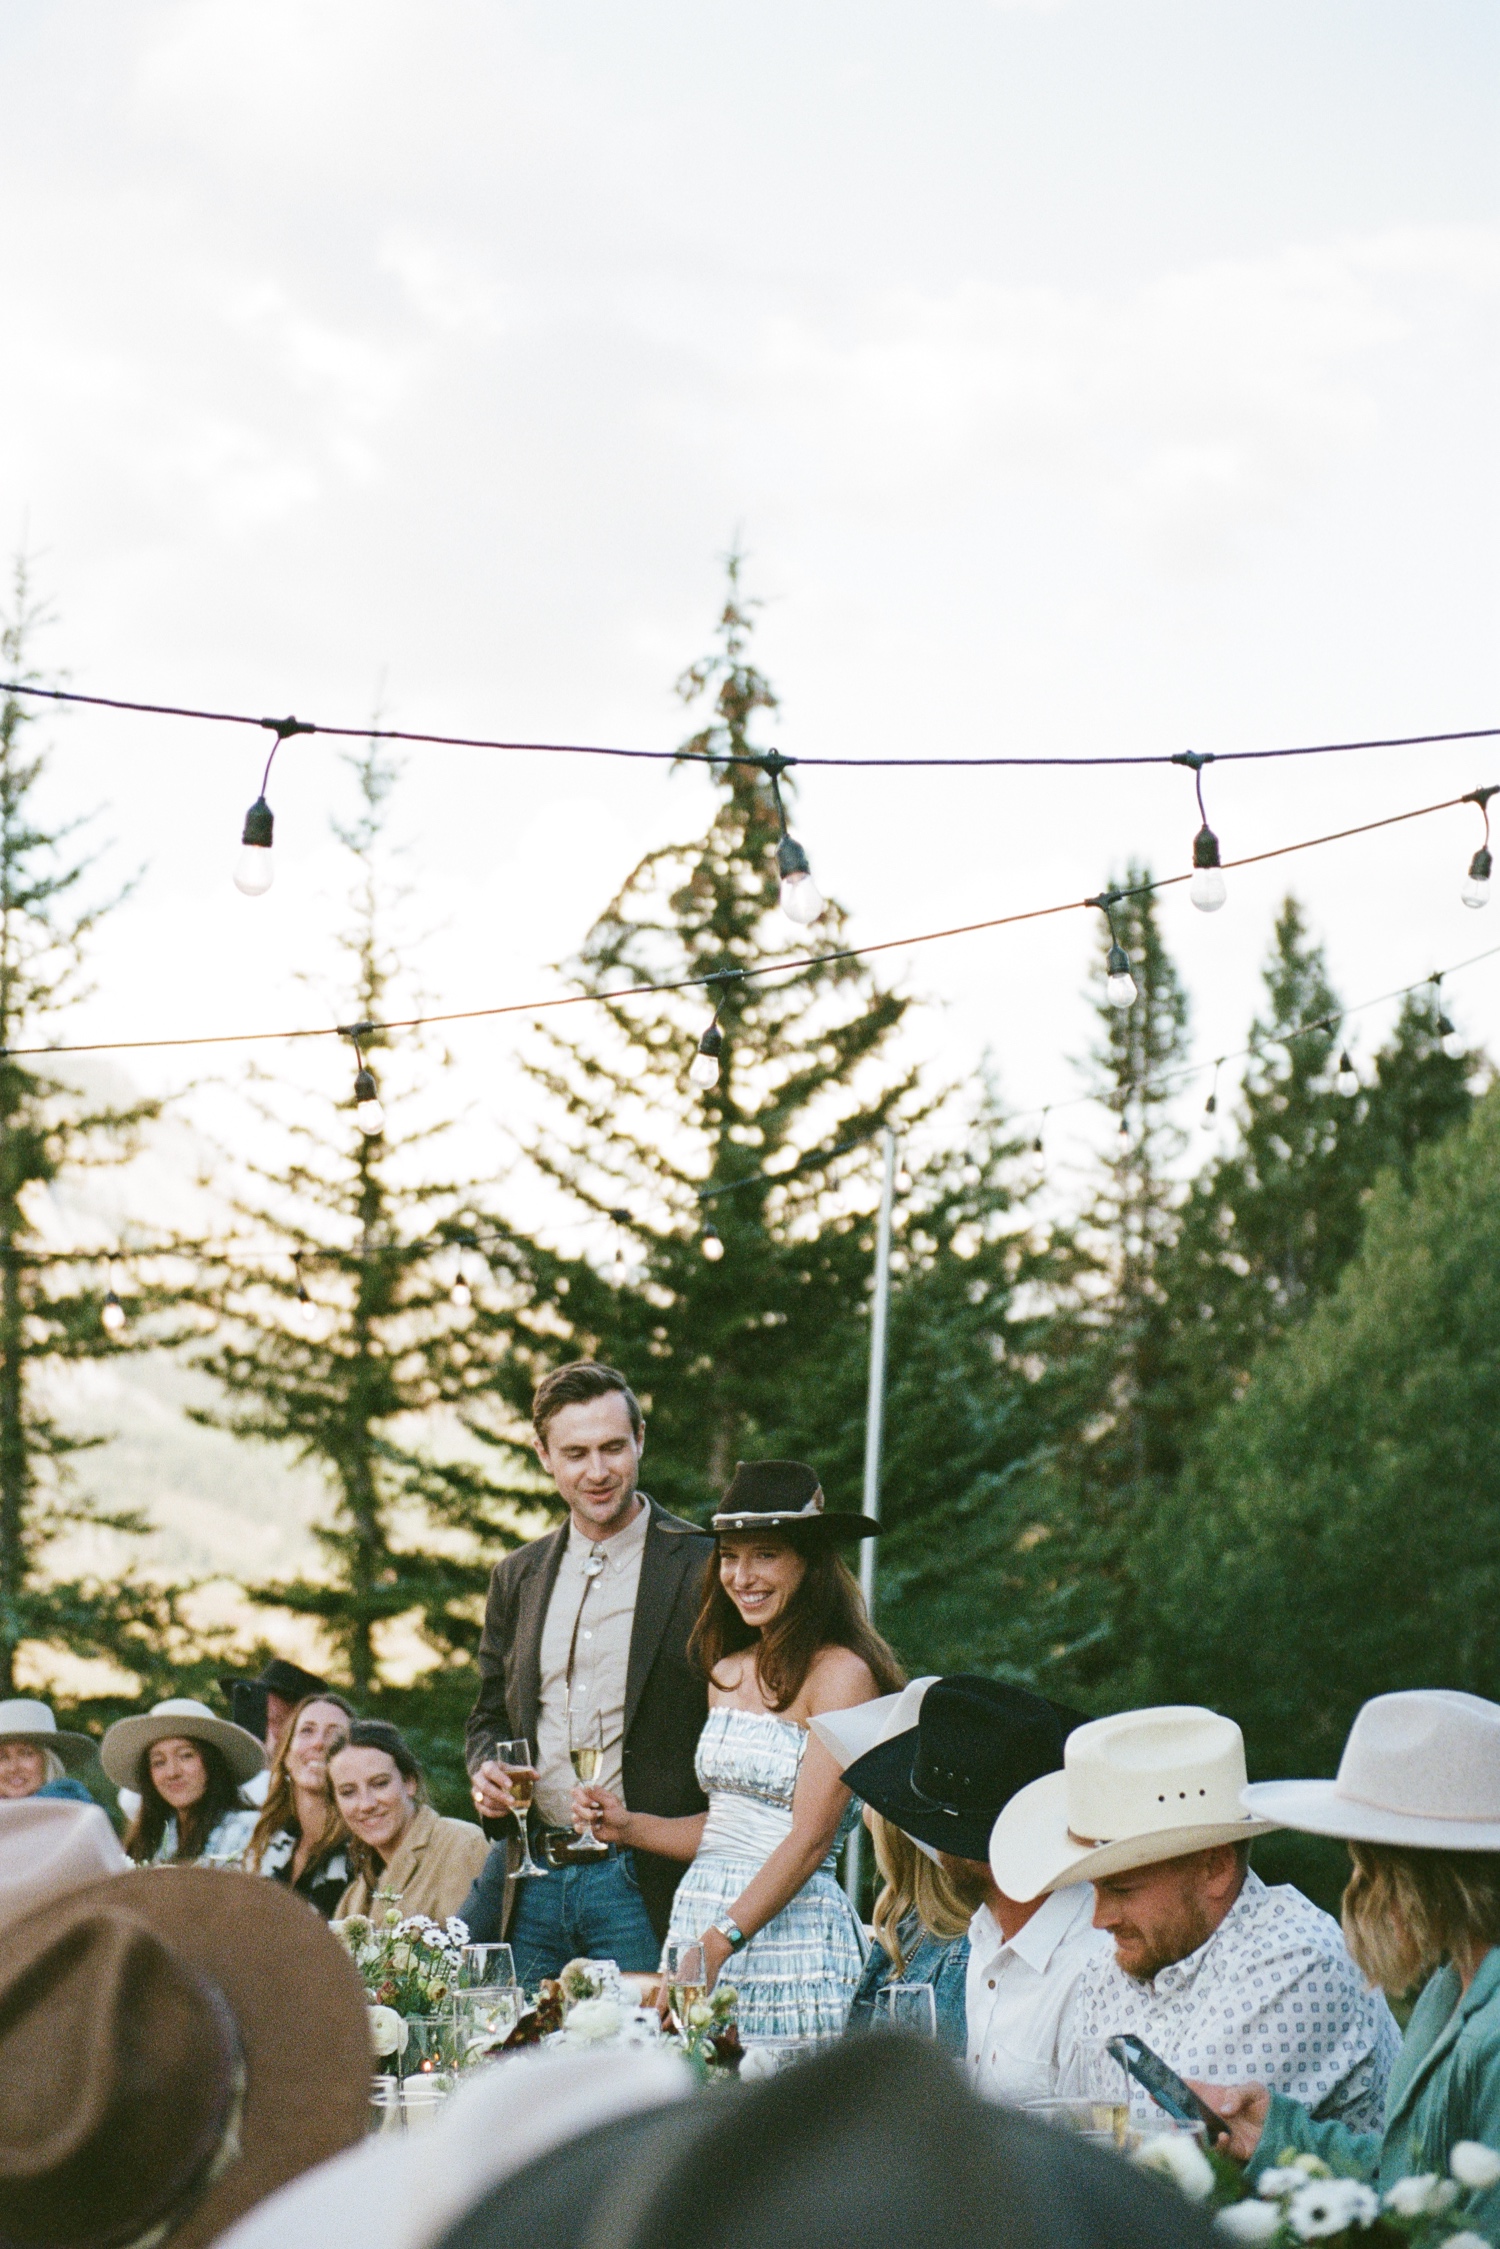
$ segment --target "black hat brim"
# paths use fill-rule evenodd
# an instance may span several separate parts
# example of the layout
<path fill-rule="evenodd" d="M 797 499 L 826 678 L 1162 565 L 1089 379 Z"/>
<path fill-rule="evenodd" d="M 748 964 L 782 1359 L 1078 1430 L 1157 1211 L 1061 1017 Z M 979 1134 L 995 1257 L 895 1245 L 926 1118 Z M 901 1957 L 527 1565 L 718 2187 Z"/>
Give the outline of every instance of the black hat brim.
<path fill-rule="evenodd" d="M 763 1532 L 820 1539 L 830 1543 L 855 1542 L 880 1535 L 882 1526 L 877 1519 L 846 1512 L 825 1512 L 814 1515 L 796 1512 L 781 1514 L 730 1515 L 717 1513 L 710 1522 L 714 1534 L 747 1535 Z"/>
<path fill-rule="evenodd" d="M 912 1779 L 920 1728 L 915 1726 L 868 1751 L 841 1774 L 846 1786 L 875 1812 L 914 1839 L 948 1855 L 988 1865 L 990 1837 L 996 1818 L 1024 1782 L 980 1810 L 949 1811 L 918 1792 Z M 1051 1702 L 1065 1735 L 1085 1721 L 1081 1714 Z"/>

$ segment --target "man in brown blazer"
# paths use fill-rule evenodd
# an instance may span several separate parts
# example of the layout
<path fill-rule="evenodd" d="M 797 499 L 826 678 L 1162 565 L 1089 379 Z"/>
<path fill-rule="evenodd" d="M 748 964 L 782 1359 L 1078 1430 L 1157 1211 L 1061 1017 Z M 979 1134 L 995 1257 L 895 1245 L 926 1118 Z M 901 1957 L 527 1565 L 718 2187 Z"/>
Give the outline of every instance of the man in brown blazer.
<path fill-rule="evenodd" d="M 633 1808 L 672 1818 L 705 1809 L 693 1762 L 707 1712 L 706 1683 L 686 1652 L 714 1545 L 709 1533 L 666 1512 L 637 1488 L 645 1428 L 640 1407 L 622 1374 L 586 1360 L 560 1368 L 540 1383 L 532 1405 L 535 1449 L 570 1511 L 566 1524 L 504 1557 L 493 1570 L 478 1660 L 481 1686 L 467 1726 L 466 1754 L 475 1805 L 486 1824 L 505 1820 L 505 1832 L 461 1911 L 475 1942 L 508 1936 L 523 1984 L 556 1974 L 574 1956 L 614 1958 L 628 1972 L 655 1968 L 683 1864 L 611 1846 L 580 1856 L 572 1824 L 573 1746 L 589 1740 L 603 1753 L 596 1777 Z M 518 1876 L 513 1779 L 518 1768 L 534 1774 L 529 1833 L 542 1876 Z M 496 1744 L 520 1740 L 529 1745 L 524 1769 L 495 1757 Z"/>

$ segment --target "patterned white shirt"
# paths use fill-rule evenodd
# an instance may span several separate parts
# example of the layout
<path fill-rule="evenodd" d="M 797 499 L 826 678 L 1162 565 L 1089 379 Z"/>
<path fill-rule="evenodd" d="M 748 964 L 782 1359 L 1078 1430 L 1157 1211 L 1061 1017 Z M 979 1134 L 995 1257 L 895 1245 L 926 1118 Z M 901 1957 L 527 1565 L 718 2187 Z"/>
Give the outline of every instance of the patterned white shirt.
<path fill-rule="evenodd" d="M 1401 2039 L 1383 1995 L 1366 1988 L 1335 1922 L 1290 1885 L 1269 1888 L 1251 1870 L 1233 1907 L 1205 1945 L 1143 1982 L 1121 1971 L 1112 1949 L 1087 1961 L 1073 1989 L 1063 2038 L 1077 2047 L 1132 2031 L 1184 2077 L 1225 2085 L 1254 2079 L 1299 2102 L 1320 2118 L 1336 2119 L 1357 2130 L 1379 2130 L 1383 2124 L 1386 2083 Z M 1143 2122 L 1154 2105 L 1139 2087 L 1133 2087 L 1132 2107 Z"/>

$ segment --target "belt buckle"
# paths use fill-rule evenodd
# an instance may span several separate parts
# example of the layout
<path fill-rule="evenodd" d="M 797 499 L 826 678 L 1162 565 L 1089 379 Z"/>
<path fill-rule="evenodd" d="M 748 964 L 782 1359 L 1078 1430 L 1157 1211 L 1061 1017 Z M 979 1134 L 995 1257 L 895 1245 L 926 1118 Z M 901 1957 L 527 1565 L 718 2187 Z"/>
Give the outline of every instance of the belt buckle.
<path fill-rule="evenodd" d="M 573 1866 L 597 1863 L 608 1854 L 608 1845 L 596 1845 L 587 1837 L 565 1829 L 550 1829 L 542 1837 L 543 1857 L 554 1871 Z"/>

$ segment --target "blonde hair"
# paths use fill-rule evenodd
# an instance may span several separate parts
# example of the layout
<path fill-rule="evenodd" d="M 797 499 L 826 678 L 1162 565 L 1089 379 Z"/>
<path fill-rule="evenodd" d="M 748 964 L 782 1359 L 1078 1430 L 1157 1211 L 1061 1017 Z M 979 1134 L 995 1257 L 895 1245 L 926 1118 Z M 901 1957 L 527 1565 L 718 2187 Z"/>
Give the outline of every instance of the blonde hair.
<path fill-rule="evenodd" d="M 1369 1982 L 1396 1996 L 1424 1980 L 1445 1958 L 1466 1967 L 1477 1953 L 1500 1941 L 1500 1854 L 1451 1852 L 1350 1842 L 1349 1848 L 1354 1870 L 1343 1894 L 1341 1921 L 1350 1953 Z"/>
<path fill-rule="evenodd" d="M 924 1854 L 905 1832 L 872 1811 L 870 1821 L 875 1858 L 885 1884 L 875 1904 L 874 1930 L 899 1976 L 907 1963 L 898 1933 L 900 1924 L 915 1909 L 924 1930 L 934 1938 L 949 1942 L 965 1934 L 982 1893 L 982 1873 L 975 1869 L 981 1888 L 974 1898 L 966 1900 L 961 1882 Z"/>
<path fill-rule="evenodd" d="M 313 1704 L 328 1703 L 344 1712 L 352 1725 L 356 1714 L 342 1696 L 333 1691 L 322 1689 L 302 1699 L 291 1713 L 272 1763 L 265 1801 L 245 1853 L 244 1864 L 248 1872 L 259 1872 L 263 1853 L 275 1835 L 289 1826 L 296 1816 L 296 1796 L 288 1761 L 299 1719 Z M 325 1780 L 325 1817 L 320 1835 L 306 1839 L 312 1852 L 320 1857 L 348 1838 L 348 1831 L 335 1805 L 330 1784 Z"/>

